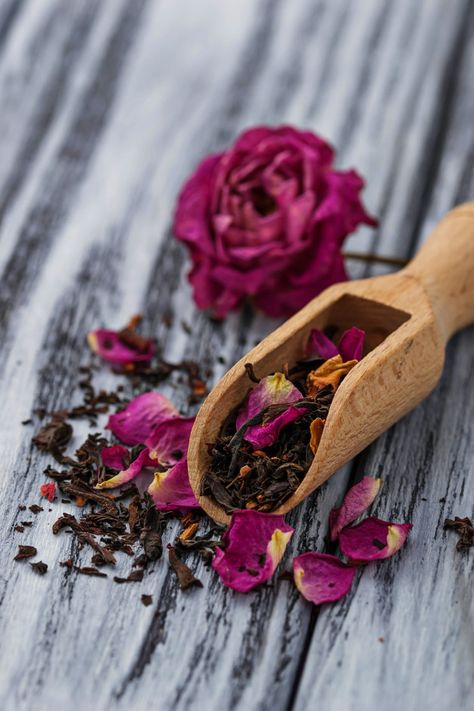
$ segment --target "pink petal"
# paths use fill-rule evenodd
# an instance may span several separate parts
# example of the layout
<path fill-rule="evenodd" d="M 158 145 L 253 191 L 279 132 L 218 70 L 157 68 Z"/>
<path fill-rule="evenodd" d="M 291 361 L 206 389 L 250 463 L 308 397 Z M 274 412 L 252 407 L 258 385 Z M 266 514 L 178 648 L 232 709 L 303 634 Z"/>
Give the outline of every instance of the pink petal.
<path fill-rule="evenodd" d="M 369 517 L 356 526 L 345 528 L 339 535 L 339 543 L 341 551 L 351 562 L 365 562 L 387 558 L 395 554 L 403 545 L 413 524 L 397 524 L 383 521 L 373 517 Z"/>
<path fill-rule="evenodd" d="M 144 350 L 137 350 L 121 341 L 119 332 L 105 329 L 99 329 L 94 331 L 89 332 L 87 336 L 89 347 L 104 360 L 112 364 L 119 365 L 142 362 L 149 362 L 153 356 L 154 352 L 154 347 L 151 339 L 148 339 Z"/>
<path fill-rule="evenodd" d="M 150 448 L 150 457 L 157 460 L 161 465 L 168 466 L 174 464 L 186 457 L 190 435 L 194 422 L 194 417 L 187 418 L 175 417 L 175 418 L 161 422 L 153 431 L 145 442 L 146 446 Z"/>
<path fill-rule="evenodd" d="M 121 445 L 113 445 L 113 446 L 101 448 L 101 456 L 102 464 L 108 468 L 114 469 L 119 471 L 125 469 L 129 456 L 129 450 L 125 447 Z"/>
<path fill-rule="evenodd" d="M 216 555 L 211 565 L 218 574 L 225 585 L 239 592 L 247 592 L 256 586 L 271 578 L 283 556 L 287 545 L 295 529 L 285 523 L 283 516 L 262 513 L 249 510 L 242 510 L 233 512 L 230 524 L 223 537 L 226 549 L 216 548 Z"/>
<path fill-rule="evenodd" d="M 199 504 L 195 497 L 189 482 L 187 463 L 185 460 L 177 462 L 173 467 L 163 472 L 155 472 L 153 481 L 148 488 L 148 492 L 152 497 L 157 509 L 164 511 L 173 510 L 181 510 L 199 508 Z"/>
<path fill-rule="evenodd" d="M 343 361 L 354 360 L 358 360 L 362 359 L 365 336 L 365 331 L 362 330 L 356 327 L 352 327 L 344 332 L 342 335 L 338 345 L 339 353 L 342 357 Z"/>
<path fill-rule="evenodd" d="M 293 568 L 295 585 L 305 598 L 316 605 L 320 605 L 324 603 L 337 601 L 349 592 L 357 569 L 346 565 L 335 556 L 313 552 L 308 552 L 295 557 L 293 561 Z"/>
<path fill-rule="evenodd" d="M 130 402 L 124 410 L 109 417 L 107 426 L 119 440 L 129 445 L 144 444 L 155 428 L 162 422 L 179 416 L 178 412 L 169 400 L 158 392 L 152 391 L 140 395 Z"/>
<path fill-rule="evenodd" d="M 298 408 L 289 406 L 285 411 L 268 422 L 264 424 L 251 427 L 245 432 L 244 439 L 252 444 L 255 449 L 263 449 L 272 445 L 278 438 L 280 431 L 287 425 L 301 417 L 307 412 L 307 408 Z"/>
<path fill-rule="evenodd" d="M 345 496 L 341 507 L 333 509 L 330 513 L 329 518 L 331 540 L 335 541 L 343 529 L 359 517 L 371 505 L 378 493 L 382 483 L 382 479 L 375 479 L 365 476 L 348 491 Z"/>
<path fill-rule="evenodd" d="M 116 475 L 97 484 L 96 488 L 100 489 L 105 488 L 114 488 L 122 485 L 132 480 L 140 474 L 145 468 L 154 467 L 156 463 L 149 456 L 149 450 L 145 447 L 127 469 L 121 471 Z"/>
<path fill-rule="evenodd" d="M 255 416 L 268 406 L 295 402 L 303 397 L 301 393 L 282 373 L 277 372 L 272 375 L 264 377 L 249 393 L 245 402 L 238 414 L 235 427 L 239 430 L 247 421 Z M 284 425 L 300 416 L 302 412 L 292 408 L 283 413 L 266 425 L 255 425 L 246 430 L 245 439 L 259 447 L 268 446 L 274 442 L 279 432 Z M 267 440 L 270 444 L 261 444 Z"/>
<path fill-rule="evenodd" d="M 321 358 L 325 360 L 329 359 L 339 354 L 338 348 L 336 346 L 323 332 L 317 329 L 312 329 L 309 336 L 305 351 L 306 356 L 314 358 Z"/>

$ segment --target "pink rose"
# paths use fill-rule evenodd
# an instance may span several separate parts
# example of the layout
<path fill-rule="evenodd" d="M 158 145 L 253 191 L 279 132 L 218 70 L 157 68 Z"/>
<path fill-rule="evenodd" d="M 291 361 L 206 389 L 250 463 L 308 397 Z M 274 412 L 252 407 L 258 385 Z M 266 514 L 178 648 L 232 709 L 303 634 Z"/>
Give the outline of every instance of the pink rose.
<path fill-rule="evenodd" d="M 185 184 L 178 199 L 174 227 L 175 236 L 188 246 L 193 264 L 189 277 L 194 289 L 194 299 L 200 309 L 212 308 L 217 317 L 222 317 L 250 297 L 258 307 L 271 316 L 286 316 L 292 314 L 329 285 L 347 279 L 341 252 L 343 241 L 361 222 L 372 226 L 377 222 L 365 212 L 359 194 L 365 183 L 355 171 L 336 171 L 332 166 L 334 151 L 325 141 L 308 131 L 301 131 L 289 126 L 275 128 L 262 126 L 246 130 L 227 151 L 206 157 Z"/>

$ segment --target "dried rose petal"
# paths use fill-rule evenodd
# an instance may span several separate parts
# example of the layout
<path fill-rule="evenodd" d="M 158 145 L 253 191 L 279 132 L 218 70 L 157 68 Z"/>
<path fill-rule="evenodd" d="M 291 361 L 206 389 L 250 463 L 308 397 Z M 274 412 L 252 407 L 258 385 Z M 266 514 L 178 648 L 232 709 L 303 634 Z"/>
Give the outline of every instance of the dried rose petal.
<path fill-rule="evenodd" d="M 289 404 L 294 402 L 302 398 L 302 394 L 284 374 L 279 371 L 274 374 L 264 377 L 249 393 L 245 402 L 236 419 L 236 425 L 237 431 L 244 424 L 270 405 Z"/>
<path fill-rule="evenodd" d="M 191 432 L 194 422 L 195 417 L 185 418 L 177 417 L 173 419 L 166 420 L 158 425 L 147 439 L 145 443 L 150 450 L 150 457 L 158 461 L 161 465 L 168 466 L 172 465 L 186 457 Z"/>
<path fill-rule="evenodd" d="M 272 445 L 278 438 L 280 432 L 285 426 L 306 414 L 307 409 L 289 406 L 285 411 L 271 420 L 261 425 L 257 425 L 249 428 L 244 435 L 244 439 L 252 444 L 255 449 L 263 449 Z"/>
<path fill-rule="evenodd" d="M 378 493 L 382 483 L 382 479 L 375 479 L 365 476 L 349 490 L 344 497 L 342 505 L 338 508 L 333 509 L 330 513 L 329 518 L 331 540 L 335 541 L 343 529 L 359 517 L 371 505 Z"/>
<path fill-rule="evenodd" d="M 183 510 L 191 508 L 199 508 L 199 504 L 195 497 L 190 484 L 188 474 L 187 462 L 185 460 L 177 462 L 173 467 L 163 472 L 155 472 L 153 480 L 148 489 L 157 509 L 164 511 L 171 510 Z"/>
<path fill-rule="evenodd" d="M 40 492 L 41 496 L 47 498 L 51 503 L 55 499 L 56 495 L 56 486 L 54 482 L 50 483 L 45 483 L 40 486 Z"/>
<path fill-rule="evenodd" d="M 126 468 L 129 457 L 129 450 L 125 447 L 121 445 L 111 445 L 113 446 L 101 448 L 101 457 L 102 463 L 105 467 L 119 471 Z"/>
<path fill-rule="evenodd" d="M 349 592 L 356 572 L 356 568 L 346 565 L 335 556 L 313 552 L 308 552 L 295 557 L 293 561 L 293 568 L 295 585 L 305 598 L 316 605 L 320 605 L 324 603 L 337 601 Z"/>
<path fill-rule="evenodd" d="M 125 365 L 130 363 L 149 362 L 153 356 L 154 352 L 154 347 L 151 339 L 145 339 L 145 348 L 138 349 L 132 347 L 131 343 L 125 343 L 120 336 L 120 332 L 111 330 L 99 329 L 88 333 L 87 338 L 89 346 L 93 352 L 97 354 L 104 360 L 115 365 Z"/>
<path fill-rule="evenodd" d="M 307 377 L 307 381 L 308 395 L 311 397 L 315 396 L 319 391 L 327 385 L 331 385 L 335 391 L 339 385 L 342 378 L 358 363 L 355 359 L 344 363 L 340 355 L 338 355 L 326 361 L 316 369 L 310 372 Z"/>
<path fill-rule="evenodd" d="M 138 396 L 129 403 L 125 409 L 109 417 L 107 426 L 119 440 L 129 445 L 143 444 L 151 435 L 157 426 L 162 422 L 179 416 L 178 411 L 170 401 L 158 392 L 152 391 Z"/>
<path fill-rule="evenodd" d="M 362 330 L 356 327 L 352 327 L 343 333 L 339 342 L 338 349 L 343 361 L 350 361 L 355 360 L 359 361 L 362 357 L 365 338 L 365 331 Z"/>
<path fill-rule="evenodd" d="M 223 539 L 225 546 L 224 550 L 218 547 L 212 565 L 225 585 L 239 592 L 247 592 L 257 585 L 266 581 L 273 575 L 285 551 L 287 545 L 293 533 L 294 529 L 286 523 L 283 516 L 258 512 L 249 510 L 242 510 L 233 512 L 230 524 L 225 533 Z"/>
<path fill-rule="evenodd" d="M 397 524 L 384 521 L 373 517 L 369 517 L 356 526 L 344 528 L 339 535 L 339 543 L 341 551 L 350 561 L 356 563 L 388 558 L 396 553 L 403 545 L 413 524 Z"/>
<path fill-rule="evenodd" d="M 114 488 L 122 485 L 132 480 L 140 474 L 144 469 L 156 466 L 156 462 L 150 458 L 148 448 L 144 448 L 139 454 L 131 463 L 127 469 L 119 471 L 119 473 L 111 478 L 98 483 L 96 487 L 97 489 L 108 488 Z"/>
<path fill-rule="evenodd" d="M 333 342 L 324 332 L 317 329 L 312 329 L 307 342 L 305 353 L 308 357 L 319 358 L 326 360 L 330 359 L 339 354 L 339 350 Z"/>
<path fill-rule="evenodd" d="M 310 436 L 311 434 L 310 443 L 310 447 L 313 453 L 316 454 L 322 435 L 325 423 L 325 419 L 318 417 L 310 423 Z"/>

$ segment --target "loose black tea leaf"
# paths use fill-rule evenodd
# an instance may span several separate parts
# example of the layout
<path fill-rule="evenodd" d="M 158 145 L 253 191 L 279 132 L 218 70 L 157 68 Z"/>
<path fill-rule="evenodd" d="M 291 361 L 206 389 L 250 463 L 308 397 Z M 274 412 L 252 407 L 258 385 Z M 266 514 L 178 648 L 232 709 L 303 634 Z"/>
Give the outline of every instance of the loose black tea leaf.
<path fill-rule="evenodd" d="M 42 451 L 51 453 L 56 460 L 61 462 L 63 458 L 63 453 L 72 436 L 73 430 L 70 424 L 66 422 L 66 417 L 64 412 L 59 412 L 54 414 L 49 422 L 44 425 L 32 439 L 33 444 Z"/>
<path fill-rule="evenodd" d="M 202 587 L 202 582 L 195 577 L 190 569 L 178 556 L 174 547 L 169 544 L 168 547 L 168 554 L 170 566 L 172 567 L 177 577 L 179 586 L 181 590 L 186 590 L 191 587 L 195 586 Z"/>
<path fill-rule="evenodd" d="M 151 605 L 153 601 L 152 595 L 148 594 L 142 594 L 141 598 L 142 604 L 146 607 Z"/>
<path fill-rule="evenodd" d="M 37 550 L 34 546 L 24 545 L 19 545 L 17 554 L 14 558 L 15 561 L 19 561 L 33 557 L 37 554 Z"/>
<path fill-rule="evenodd" d="M 93 577 L 108 578 L 107 574 L 99 570 L 95 567 L 90 566 L 86 566 L 82 567 L 74 566 L 74 569 L 77 573 Z"/>
<path fill-rule="evenodd" d="M 459 538 L 456 545 L 456 550 L 460 552 L 468 549 L 474 546 L 474 527 L 472 521 L 467 517 L 462 518 L 456 517 L 453 519 L 446 519 L 444 522 L 444 528 L 453 530 L 458 534 Z"/>
<path fill-rule="evenodd" d="M 143 580 L 144 575 L 144 571 L 142 569 L 133 570 L 126 578 L 116 576 L 115 575 L 113 579 L 116 583 L 120 584 L 132 582 L 139 582 Z"/>
<path fill-rule="evenodd" d="M 40 506 L 35 504 L 34 504 L 30 506 L 29 505 L 29 509 L 32 513 L 37 514 L 45 510 Z"/>
<path fill-rule="evenodd" d="M 41 561 L 39 561 L 34 563 L 30 563 L 31 568 L 39 575 L 45 575 L 48 569 L 48 565 Z"/>

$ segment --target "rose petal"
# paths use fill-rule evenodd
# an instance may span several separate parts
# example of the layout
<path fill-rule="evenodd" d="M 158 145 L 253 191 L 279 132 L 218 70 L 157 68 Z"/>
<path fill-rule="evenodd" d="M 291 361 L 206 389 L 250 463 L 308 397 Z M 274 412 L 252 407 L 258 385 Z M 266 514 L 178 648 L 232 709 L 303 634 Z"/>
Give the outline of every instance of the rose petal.
<path fill-rule="evenodd" d="M 187 418 L 175 417 L 175 418 L 161 422 L 153 431 L 145 442 L 146 446 L 150 448 L 150 457 L 165 466 L 169 466 L 181 460 L 186 457 L 191 432 L 194 422 L 194 417 Z"/>
<path fill-rule="evenodd" d="M 236 421 L 236 426 L 237 430 L 241 428 L 244 423 L 255 416 L 268 406 L 295 402 L 303 397 L 301 393 L 282 372 L 277 372 L 272 375 L 266 376 L 250 391 L 244 404 L 238 414 Z"/>
<path fill-rule="evenodd" d="M 397 524 L 384 521 L 373 517 L 369 517 L 356 526 L 344 528 L 339 535 L 339 543 L 341 551 L 350 561 L 357 563 L 388 558 L 396 553 L 403 545 L 413 524 Z"/>
<path fill-rule="evenodd" d="M 329 515 L 329 519 L 331 540 L 335 541 L 343 529 L 355 520 L 368 509 L 376 497 L 380 489 L 382 482 L 382 478 L 374 479 L 365 475 L 361 480 L 349 489 L 345 496 L 341 506 L 332 510 Z"/>
<path fill-rule="evenodd" d="M 112 364 L 119 365 L 142 362 L 149 362 L 153 356 L 154 352 L 153 342 L 149 339 L 145 340 L 146 345 L 144 350 L 138 350 L 123 342 L 120 338 L 120 332 L 103 329 L 98 329 L 88 333 L 87 338 L 89 347 L 104 360 Z"/>
<path fill-rule="evenodd" d="M 181 510 L 199 508 L 199 504 L 194 495 L 189 480 L 187 463 L 185 460 L 177 462 L 173 467 L 163 472 L 155 472 L 153 480 L 148 489 L 157 509 L 164 511 L 173 510 Z"/>
<path fill-rule="evenodd" d="M 143 444 L 150 436 L 156 427 L 162 422 L 179 416 L 178 412 L 169 400 L 158 392 L 152 391 L 140 395 L 130 402 L 125 409 L 109 417 L 107 426 L 119 440 L 129 445 Z"/>
<path fill-rule="evenodd" d="M 356 572 L 356 568 L 346 565 L 335 556 L 313 552 L 308 552 L 295 557 L 293 561 L 293 568 L 295 585 L 305 598 L 316 605 L 320 605 L 324 603 L 337 601 L 349 592 Z"/>
<path fill-rule="evenodd" d="M 53 481 L 49 483 L 45 483 L 40 486 L 40 496 L 47 498 L 49 502 L 53 502 L 56 496 L 56 485 Z"/>
<path fill-rule="evenodd" d="M 339 353 L 337 346 L 321 331 L 317 329 L 312 329 L 307 342 L 305 350 L 305 356 L 312 358 L 320 358 L 324 360 L 330 359 L 338 355 Z"/>
<path fill-rule="evenodd" d="M 102 464 L 108 468 L 114 469 L 119 471 L 125 469 L 129 458 L 129 450 L 125 447 L 121 445 L 113 445 L 113 446 L 101 448 L 101 456 Z"/>
<path fill-rule="evenodd" d="M 239 592 L 246 592 L 269 579 L 275 571 L 285 551 L 287 545 L 295 529 L 285 523 L 283 516 L 247 510 L 233 512 L 230 524 L 224 535 L 225 550 L 218 547 L 212 565 L 225 585 Z"/>
<path fill-rule="evenodd" d="M 335 391 L 339 385 L 342 378 L 359 362 L 355 360 L 343 362 L 341 356 L 338 355 L 326 361 L 316 369 L 310 372 L 307 377 L 307 381 L 308 395 L 312 397 L 323 388 L 327 385 L 331 385 Z"/>
<path fill-rule="evenodd" d="M 244 439 L 252 444 L 254 449 L 263 449 L 272 445 L 277 440 L 281 430 L 287 425 L 301 417 L 307 412 L 307 408 L 298 408 L 289 406 L 284 412 L 262 425 L 256 425 L 249 428 L 244 435 Z"/>
<path fill-rule="evenodd" d="M 365 331 L 362 330 L 356 327 L 352 327 L 344 332 L 341 337 L 338 347 L 339 353 L 344 361 L 360 360 L 362 358 L 365 336 Z"/>
<path fill-rule="evenodd" d="M 316 454 L 322 435 L 325 423 L 325 419 L 324 419 L 318 417 L 310 423 L 310 436 L 311 434 L 310 443 L 310 447 L 313 453 Z"/>
<path fill-rule="evenodd" d="M 142 472 L 146 468 L 156 466 L 156 462 L 149 457 L 149 451 L 146 447 L 139 454 L 134 461 L 130 464 L 128 468 L 119 472 L 118 474 L 111 478 L 98 483 L 96 486 L 97 489 L 108 488 L 114 488 L 122 485 L 132 480 Z"/>

